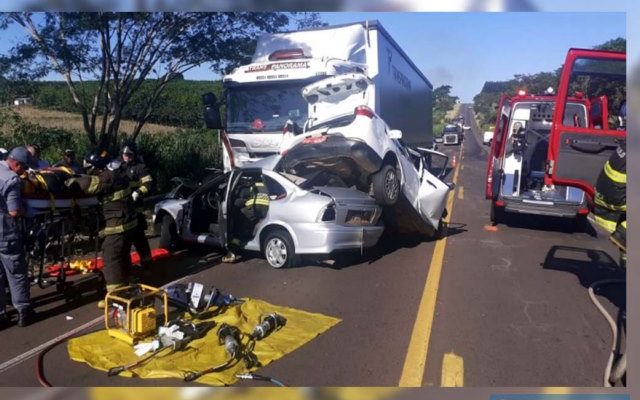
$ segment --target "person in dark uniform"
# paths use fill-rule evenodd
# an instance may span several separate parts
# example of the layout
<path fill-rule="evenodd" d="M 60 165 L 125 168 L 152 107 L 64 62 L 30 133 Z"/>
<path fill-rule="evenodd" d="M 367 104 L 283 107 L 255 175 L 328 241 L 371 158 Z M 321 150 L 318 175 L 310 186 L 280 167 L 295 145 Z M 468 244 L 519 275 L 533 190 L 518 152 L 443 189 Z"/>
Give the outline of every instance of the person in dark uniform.
<path fill-rule="evenodd" d="M 627 179 L 626 172 L 626 140 L 621 140 L 616 150 L 605 164 L 596 182 L 595 191 L 592 208 L 594 220 L 598 225 L 611 234 L 610 239 L 620 250 L 621 254 L 621 262 L 624 266 L 626 262 L 626 183 Z M 622 130 L 626 125 L 626 103 L 623 103 L 620 113 L 620 126 Z"/>
<path fill-rule="evenodd" d="M 130 180 L 130 184 L 132 189 L 132 198 L 137 215 L 138 224 L 133 236 L 133 243 L 140 257 L 142 267 L 148 267 L 153 261 L 149 244 L 146 235 L 147 224 L 146 217 L 144 213 L 143 198 L 150 194 L 153 180 L 151 175 L 147 167 L 138 156 L 136 148 L 134 144 L 126 144 L 122 150 L 122 159 L 124 163 L 124 167 Z"/>
<path fill-rule="evenodd" d="M 65 167 L 70 169 L 73 173 L 78 174 L 84 174 L 84 171 L 82 167 L 76 160 L 75 153 L 73 149 L 66 149 L 63 154 L 63 159 L 54 165 L 54 167 Z"/>
<path fill-rule="evenodd" d="M 137 226 L 137 219 L 131 196 L 130 182 L 123 164 L 119 160 L 109 161 L 106 151 L 101 153 L 94 153 L 86 157 L 85 162 L 88 166 L 90 175 L 71 178 L 66 181 L 66 185 L 73 190 L 79 190 L 86 194 L 97 196 L 102 205 L 103 228 L 100 233 L 104 238 L 102 248 L 104 265 L 103 272 L 106 282 L 107 293 L 128 284 L 131 277 L 131 261 L 130 254 L 134 232 Z M 100 301 L 98 306 L 104 309 L 104 301 Z"/>
<path fill-rule="evenodd" d="M 18 314 L 18 326 L 24 327 L 34 322 L 35 314 L 31 308 L 30 297 L 30 286 L 23 242 L 23 233 L 20 225 L 19 218 L 23 211 L 21 196 L 21 182 L 19 177 L 27 170 L 31 162 L 28 150 L 24 147 L 16 147 L 9 152 L 6 160 L 0 162 L 0 259 L 2 266 L 0 266 L 0 324 L 4 325 L 9 322 L 8 318 L 5 313 L 6 301 L 5 290 L 5 279 L 8 281 L 12 303 Z"/>
<path fill-rule="evenodd" d="M 267 189 L 265 185 L 262 181 L 255 181 L 250 186 L 242 187 L 237 198 L 234 203 L 234 210 L 239 210 L 232 213 L 236 220 L 234 232 L 231 233 L 231 239 L 229 248 L 227 254 L 222 258 L 222 262 L 227 263 L 232 263 L 238 260 L 236 253 L 237 248 L 242 241 L 251 238 L 255 227 L 258 222 L 266 217 L 268 210 L 270 201 Z"/>

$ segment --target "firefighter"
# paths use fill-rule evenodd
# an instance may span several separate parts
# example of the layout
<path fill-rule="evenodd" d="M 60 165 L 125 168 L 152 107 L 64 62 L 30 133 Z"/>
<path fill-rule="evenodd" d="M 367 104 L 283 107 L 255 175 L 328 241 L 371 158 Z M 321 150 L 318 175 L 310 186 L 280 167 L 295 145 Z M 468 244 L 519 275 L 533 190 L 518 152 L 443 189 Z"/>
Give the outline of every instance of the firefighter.
<path fill-rule="evenodd" d="M 140 257 L 142 267 L 147 267 L 153 262 L 150 247 L 145 232 L 148 226 L 144 212 L 143 198 L 150 194 L 153 180 L 151 175 L 147 167 L 137 155 L 137 150 L 134 144 L 130 143 L 125 145 L 122 150 L 122 159 L 124 163 L 126 172 L 130 180 L 132 191 L 131 195 L 137 216 L 138 225 L 133 234 L 133 243 Z"/>
<path fill-rule="evenodd" d="M 223 257 L 222 262 L 229 263 L 235 262 L 238 258 L 234 252 L 240 243 L 242 239 L 253 236 L 253 230 L 258 222 L 266 217 L 269 205 L 269 197 L 267 189 L 265 185 L 262 181 L 255 181 L 250 185 L 240 189 L 238 197 L 234 203 L 234 211 L 239 209 L 239 213 L 234 212 L 232 215 L 236 215 L 239 220 L 237 224 L 235 224 L 237 231 L 232 233 L 232 237 L 230 243 L 230 247 L 226 255 Z"/>
<path fill-rule="evenodd" d="M 107 284 L 106 288 L 108 292 L 128 284 L 131 276 L 131 260 L 130 256 L 133 234 L 137 225 L 137 220 L 131 196 L 130 182 L 123 164 L 118 160 L 109 162 L 106 151 L 99 153 L 93 153 L 86 157 L 85 163 L 89 169 L 89 176 L 75 177 L 67 180 L 65 184 L 73 190 L 79 190 L 90 195 L 97 195 L 102 205 L 102 215 L 104 229 L 99 232 L 104 238 L 102 248 L 104 265 L 103 272 Z M 104 309 L 104 301 L 100 301 L 97 306 Z"/>
<path fill-rule="evenodd" d="M 616 150 L 605 164 L 596 182 L 595 191 L 596 192 L 593 200 L 592 211 L 595 222 L 601 227 L 611 234 L 610 239 L 620 249 L 621 255 L 621 264 L 626 264 L 626 147 L 626 140 L 621 140 Z M 620 113 L 620 126 L 622 130 L 626 125 L 626 103 L 623 102 Z"/>

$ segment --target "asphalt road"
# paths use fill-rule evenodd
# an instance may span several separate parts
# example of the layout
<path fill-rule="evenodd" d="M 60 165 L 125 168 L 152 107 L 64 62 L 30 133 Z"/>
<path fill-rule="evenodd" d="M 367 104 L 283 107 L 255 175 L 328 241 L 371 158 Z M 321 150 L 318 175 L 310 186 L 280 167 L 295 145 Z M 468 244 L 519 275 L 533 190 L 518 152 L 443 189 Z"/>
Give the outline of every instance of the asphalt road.
<path fill-rule="evenodd" d="M 395 386 L 402 382 L 406 385 L 437 386 L 449 382 L 471 386 L 600 386 L 611 339 L 607 324 L 588 299 L 587 286 L 595 280 L 620 274 L 614 268 L 617 253 L 604 236 L 593 229 L 577 232 L 564 220 L 518 217 L 509 225 L 488 226 L 489 202 L 483 199 L 486 151 L 469 107 L 465 105 L 462 110 L 472 127 L 463 145 L 441 148 L 452 157 L 455 153 L 460 168 L 446 179 L 458 178 L 446 241 L 419 241 L 414 238 L 386 235 L 375 249 L 365 254 L 341 257 L 333 263 L 307 260 L 301 268 L 274 271 L 259 257 L 231 265 L 219 263 L 220 253 L 191 249 L 155 265 L 154 283 L 164 283 L 185 276 L 190 280 L 216 286 L 239 297 L 254 297 L 276 304 L 338 317 L 342 322 L 296 351 L 260 370 L 260 374 L 269 375 L 295 386 Z M 95 295 L 87 294 L 69 303 L 52 289 L 32 291 L 41 320 L 29 328 L 10 327 L 0 332 L 0 386 L 38 386 L 33 349 L 100 316 Z M 44 370 L 51 384 L 63 386 L 159 386 L 180 385 L 182 381 L 114 378 L 68 359 L 65 344 L 59 344 L 46 353 Z M 608 305 L 615 312 L 625 295 L 606 294 L 615 301 Z"/>

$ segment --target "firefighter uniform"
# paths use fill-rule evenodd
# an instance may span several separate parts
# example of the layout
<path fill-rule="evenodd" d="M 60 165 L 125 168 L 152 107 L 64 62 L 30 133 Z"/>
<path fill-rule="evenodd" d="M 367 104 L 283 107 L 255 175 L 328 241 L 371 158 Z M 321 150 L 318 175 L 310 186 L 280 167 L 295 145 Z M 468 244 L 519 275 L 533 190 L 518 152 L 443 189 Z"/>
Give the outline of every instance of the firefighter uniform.
<path fill-rule="evenodd" d="M 138 224 L 133 234 L 133 244 L 140 256 L 142 265 L 152 262 L 151 250 L 145 232 L 147 228 L 147 224 L 146 217 L 144 213 L 143 198 L 151 193 L 151 187 L 153 180 L 148 168 L 144 163 L 140 162 L 134 158 L 133 162 L 125 163 L 125 169 L 130 182 Z"/>
<path fill-rule="evenodd" d="M 222 258 L 222 262 L 229 263 L 234 262 L 238 259 L 234 253 L 242 242 L 241 239 L 245 239 L 253 237 L 253 232 L 257 223 L 266 217 L 269 205 L 269 197 L 267 189 L 263 182 L 254 182 L 251 186 L 242 189 L 237 199 L 234 203 L 234 208 L 240 211 L 231 214 L 236 215 L 241 219 L 238 224 L 234 224 L 237 230 L 231 233 L 230 249 L 226 255 Z"/>
<path fill-rule="evenodd" d="M 620 248 L 623 260 L 626 260 L 626 183 L 627 179 L 626 172 L 626 141 L 621 141 L 616 151 L 605 164 L 603 169 L 599 176 L 595 186 L 596 191 L 593 202 L 593 213 L 595 222 L 600 226 L 611 234 L 611 240 Z"/>
<path fill-rule="evenodd" d="M 133 233 L 137 225 L 137 220 L 131 197 L 130 182 L 125 169 L 119 161 L 110 163 L 106 168 L 101 170 L 95 175 L 72 178 L 67 181 L 67 186 L 73 187 L 75 185 L 85 193 L 91 195 L 96 195 L 102 206 L 103 228 L 99 234 L 104 237 L 102 246 L 104 266 L 103 272 L 107 285 L 107 292 L 128 283 L 131 273 L 131 260 L 130 255 Z"/>

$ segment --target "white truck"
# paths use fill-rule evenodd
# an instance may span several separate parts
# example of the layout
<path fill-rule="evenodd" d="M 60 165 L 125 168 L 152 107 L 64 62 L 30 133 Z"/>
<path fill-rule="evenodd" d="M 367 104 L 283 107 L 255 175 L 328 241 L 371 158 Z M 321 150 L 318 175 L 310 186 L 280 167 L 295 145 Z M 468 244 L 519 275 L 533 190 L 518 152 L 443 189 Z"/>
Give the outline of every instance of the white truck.
<path fill-rule="evenodd" d="M 265 34 L 260 37 L 251 63 L 237 68 L 223 78 L 226 109 L 225 127 L 221 122 L 217 99 L 210 94 L 204 96 L 206 121 L 209 128 L 222 129 L 221 136 L 224 171 L 278 153 L 283 137 L 288 132 L 299 135 L 305 127 L 310 109 L 315 105 L 306 103 L 302 93 L 303 87 L 328 77 L 352 73 L 364 73 L 371 81 L 373 86 L 366 104 L 392 128 L 401 130 L 403 141 L 409 146 L 432 146 L 432 84 L 393 39 L 377 20 L 276 34 Z"/>

